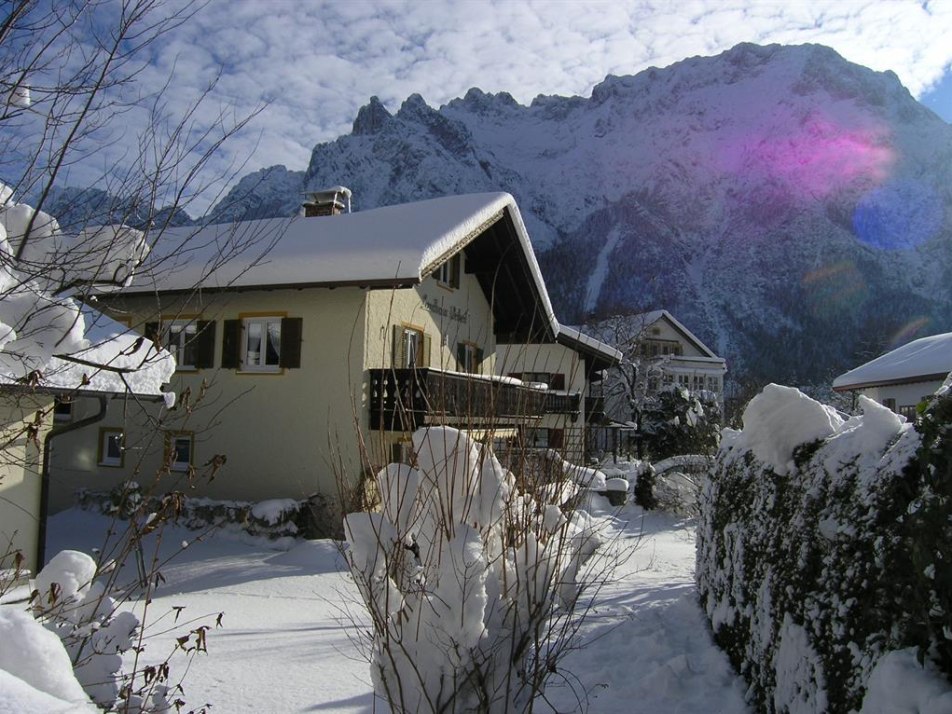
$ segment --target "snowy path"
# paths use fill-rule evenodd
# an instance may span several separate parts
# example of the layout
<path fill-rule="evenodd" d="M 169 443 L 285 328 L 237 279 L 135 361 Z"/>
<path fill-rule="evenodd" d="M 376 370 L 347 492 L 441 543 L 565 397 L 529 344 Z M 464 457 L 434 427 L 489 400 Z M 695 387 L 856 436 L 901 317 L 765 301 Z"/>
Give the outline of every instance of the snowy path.
<path fill-rule="evenodd" d="M 357 631 L 347 610 L 356 612 L 356 595 L 336 548 L 328 541 L 299 542 L 287 552 L 273 550 L 258 540 L 217 537 L 195 544 L 162 571 L 167 581 L 153 605 L 153 616 L 176 606 L 186 606 L 184 617 L 213 614 L 224 611 L 223 628 L 208 633 L 209 654 L 195 659 L 185 683 L 186 700 L 192 709 L 210 701 L 217 712 L 317 712 L 351 714 L 387 711 L 372 695 L 368 668 L 352 638 Z M 580 711 L 577 692 L 592 714 L 655 712 L 666 714 L 746 714 L 741 683 L 731 672 L 725 656 L 713 646 L 695 599 L 693 529 L 665 515 L 642 516 L 640 509 L 629 507 L 623 513 L 630 523 L 621 535 L 625 546 L 639 546 L 606 588 L 582 634 L 589 645 L 566 658 L 563 671 L 571 673 L 575 687 L 551 686 L 547 694 L 558 712 Z M 86 550 L 98 544 L 109 523 L 102 517 L 74 510 L 52 518 L 50 547 Z M 179 630 L 150 640 L 147 652 L 163 655 Z M 166 534 L 167 543 L 195 536 L 183 531 Z"/>

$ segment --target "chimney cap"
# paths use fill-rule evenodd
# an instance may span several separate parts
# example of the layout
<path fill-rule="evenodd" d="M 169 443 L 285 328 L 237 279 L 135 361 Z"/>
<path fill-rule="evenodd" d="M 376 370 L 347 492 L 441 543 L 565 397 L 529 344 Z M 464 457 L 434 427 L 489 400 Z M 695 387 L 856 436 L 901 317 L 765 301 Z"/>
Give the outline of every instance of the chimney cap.
<path fill-rule="evenodd" d="M 343 186 L 334 186 L 326 189 L 304 192 L 303 208 L 305 216 L 326 215 L 337 215 L 345 210 L 349 213 L 351 209 L 350 205 L 352 193 L 349 189 Z"/>

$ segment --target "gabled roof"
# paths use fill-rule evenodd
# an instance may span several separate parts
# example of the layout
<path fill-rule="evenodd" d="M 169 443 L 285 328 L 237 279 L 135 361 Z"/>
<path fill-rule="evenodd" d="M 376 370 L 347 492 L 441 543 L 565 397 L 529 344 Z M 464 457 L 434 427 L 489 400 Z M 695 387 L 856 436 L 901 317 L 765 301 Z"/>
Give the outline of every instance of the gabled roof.
<path fill-rule="evenodd" d="M 837 391 L 846 391 L 885 385 L 942 380 L 952 371 L 952 333 L 944 333 L 915 340 L 876 358 L 837 377 L 833 382 L 833 389 Z"/>
<path fill-rule="evenodd" d="M 662 309 L 630 316 L 632 320 L 640 324 L 641 330 L 645 330 L 655 323 L 662 319 L 667 320 L 672 326 L 677 331 L 689 342 L 693 344 L 704 356 L 715 359 L 721 359 L 668 311 L 666 309 Z"/>
<path fill-rule="evenodd" d="M 505 307 L 494 311 L 500 332 L 521 336 L 542 331 L 553 339 L 559 328 L 525 226 L 513 197 L 506 193 L 487 193 L 445 197 L 334 216 L 270 219 L 165 230 L 145 264 L 137 271 L 135 284 L 123 290 L 124 294 L 297 287 L 344 287 L 395 288 L 416 285 L 455 254 L 466 249 L 467 271 L 475 273 L 491 302 Z"/>

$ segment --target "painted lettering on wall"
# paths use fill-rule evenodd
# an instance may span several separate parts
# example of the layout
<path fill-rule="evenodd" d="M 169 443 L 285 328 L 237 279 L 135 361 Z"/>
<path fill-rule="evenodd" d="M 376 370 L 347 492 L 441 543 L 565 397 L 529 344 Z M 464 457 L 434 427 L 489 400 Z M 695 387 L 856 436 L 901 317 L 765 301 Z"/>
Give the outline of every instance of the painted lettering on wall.
<path fill-rule="evenodd" d="M 446 307 L 445 305 L 440 304 L 436 298 L 430 299 L 424 294 L 423 296 L 423 304 L 425 309 L 432 314 L 437 315 L 462 324 L 467 324 L 469 310 L 462 310 L 455 306 Z"/>

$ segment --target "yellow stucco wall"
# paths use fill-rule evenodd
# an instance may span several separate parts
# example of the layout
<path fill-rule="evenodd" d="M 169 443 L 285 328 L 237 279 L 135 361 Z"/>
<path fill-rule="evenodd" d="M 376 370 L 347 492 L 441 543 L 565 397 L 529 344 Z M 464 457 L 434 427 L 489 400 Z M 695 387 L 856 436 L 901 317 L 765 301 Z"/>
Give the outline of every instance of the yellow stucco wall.
<path fill-rule="evenodd" d="M 53 508 L 68 507 L 77 488 L 107 489 L 132 478 L 146 489 L 155 484 L 166 451 L 165 431 L 192 433 L 194 438 L 193 464 L 199 469 L 217 454 L 224 454 L 228 461 L 211 483 L 199 477 L 190 487 L 181 474 L 162 474 L 159 489 L 186 488 L 187 495 L 253 501 L 275 498 L 302 498 L 316 492 L 335 496 L 337 473 L 359 473 L 361 468 L 354 425 L 354 414 L 367 423 L 360 410 L 364 345 L 366 291 L 356 288 L 256 291 L 207 295 L 179 305 L 166 300 L 161 309 L 162 316 L 188 315 L 216 321 L 215 365 L 221 365 L 223 321 L 254 313 L 303 318 L 301 368 L 272 373 L 253 373 L 219 368 L 176 372 L 172 387 L 179 396 L 179 407 L 170 413 L 151 404 L 140 407 L 129 400 L 113 401 L 100 428 L 126 429 L 126 450 L 121 467 L 99 465 L 97 435 L 79 433 L 61 437 L 54 455 L 56 485 Z M 121 306 L 135 327 L 158 317 L 154 298 L 125 298 Z M 205 396 L 197 400 L 205 382 Z M 160 425 L 149 421 L 161 416 Z"/>
<path fill-rule="evenodd" d="M 34 395 L 13 396 L 5 393 L 0 399 L 0 444 L 4 445 L 0 453 L 0 555 L 9 556 L 13 550 L 20 550 L 26 559 L 25 566 L 36 573 L 41 489 L 41 444 L 50 427 L 53 397 Z M 28 432 L 27 426 L 35 424 L 38 411 L 42 413 L 35 439 Z M 2 567 L 10 567 L 13 563 L 4 561 Z"/>
<path fill-rule="evenodd" d="M 218 453 L 227 456 L 227 463 L 211 483 L 198 478 L 187 495 L 253 501 L 275 498 L 303 498 L 318 491 L 335 500 L 338 494 L 337 478 L 344 474 L 351 485 L 370 467 L 380 467 L 389 455 L 389 444 L 405 436 L 392 433 L 370 435 L 368 407 L 368 369 L 392 367 L 393 325 L 413 325 L 431 337 L 430 365 L 456 371 L 456 343 L 468 340 L 484 352 L 483 374 L 492 374 L 495 345 L 490 307 L 475 278 L 463 272 L 458 289 L 448 289 L 429 277 L 416 287 L 396 290 L 350 288 L 253 291 L 198 296 L 187 302 L 165 299 L 158 309 L 155 297 L 126 297 L 106 311 L 117 317 L 128 317 L 135 328 L 161 317 L 187 316 L 216 321 L 215 365 L 221 365 L 223 321 L 256 312 L 303 318 L 302 367 L 277 374 L 244 373 L 220 368 L 177 372 L 172 386 L 181 399 L 178 409 L 168 414 L 155 405 L 117 399 L 110 403 L 107 417 L 98 426 L 59 438 L 54 456 L 53 510 L 71 506 L 78 488 L 106 490 L 132 478 L 146 490 L 155 485 L 165 451 L 165 430 L 191 432 L 194 436 L 194 464 L 199 468 Z M 103 466 L 98 458 L 100 429 L 124 429 L 126 449 L 122 466 Z M 187 487 L 182 475 L 163 473 L 159 490 Z M 207 381 L 205 398 L 190 412 L 184 408 L 186 389 L 192 404 Z M 77 418 L 94 405 L 76 404 Z"/>

